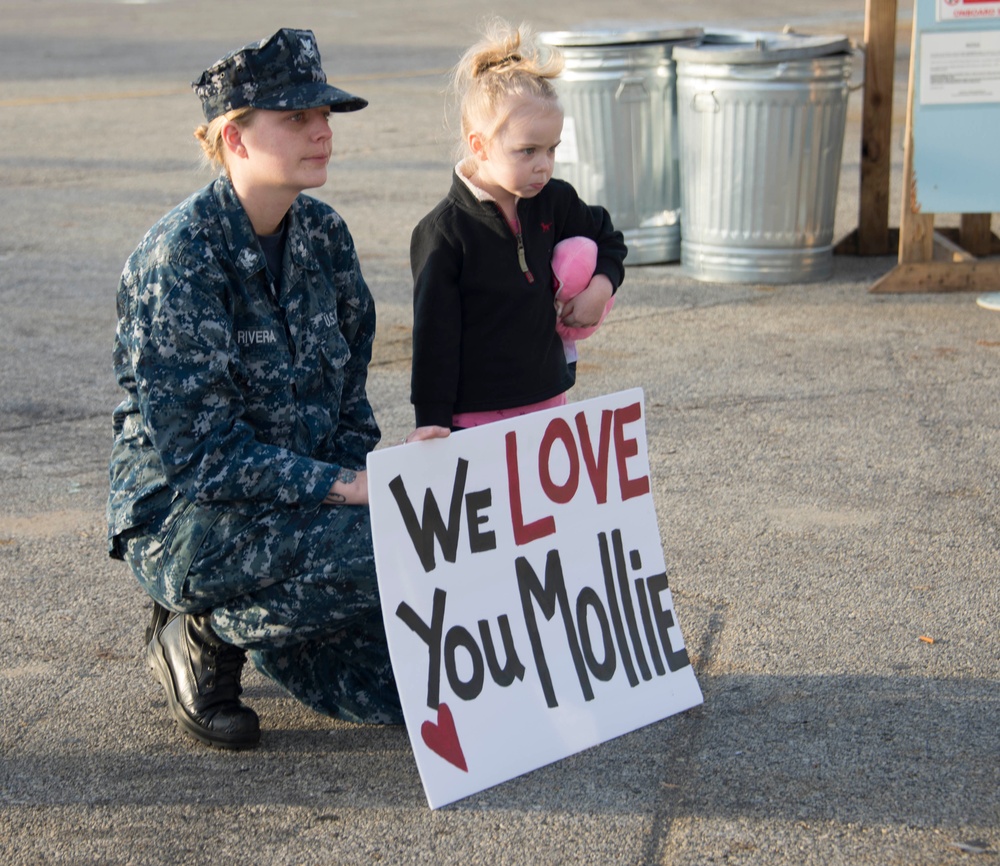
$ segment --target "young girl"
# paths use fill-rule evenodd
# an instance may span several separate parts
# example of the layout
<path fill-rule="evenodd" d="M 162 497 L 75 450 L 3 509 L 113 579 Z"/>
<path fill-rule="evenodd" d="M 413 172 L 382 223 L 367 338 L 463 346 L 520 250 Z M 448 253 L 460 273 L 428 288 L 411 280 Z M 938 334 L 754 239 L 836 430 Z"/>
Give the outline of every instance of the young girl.
<path fill-rule="evenodd" d="M 568 183 L 551 178 L 564 118 L 552 81 L 562 70 L 562 58 L 554 52 L 543 58 L 526 33 L 495 20 L 482 41 L 468 50 L 456 68 L 454 82 L 460 101 L 463 157 L 455 169 L 449 194 L 414 229 L 411 241 L 411 264 L 414 280 L 414 321 L 411 396 L 418 425 L 437 425 L 459 429 L 566 403 L 566 394 L 576 377 L 556 330 L 556 316 L 569 327 L 593 326 L 624 277 L 625 244 L 603 208 L 587 206 Z M 584 292 L 555 309 L 551 260 L 555 243 L 572 236 L 588 236 L 599 245 L 594 277 Z"/>

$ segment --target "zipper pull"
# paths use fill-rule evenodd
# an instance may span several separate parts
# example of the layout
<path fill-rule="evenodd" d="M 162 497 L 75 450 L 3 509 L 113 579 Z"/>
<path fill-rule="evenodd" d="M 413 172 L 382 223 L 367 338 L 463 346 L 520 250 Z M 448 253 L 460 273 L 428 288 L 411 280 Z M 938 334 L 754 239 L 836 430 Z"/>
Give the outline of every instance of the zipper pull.
<path fill-rule="evenodd" d="M 517 247 L 517 253 L 519 265 L 528 283 L 533 284 L 535 279 L 527 264 L 518 211 L 517 210 L 517 203 L 515 200 L 515 214 L 513 223 L 510 221 L 499 204 L 495 202 L 497 208 L 508 227 L 515 236 Z"/>
<path fill-rule="evenodd" d="M 516 235 L 517 249 L 519 264 L 529 284 L 533 284 L 535 280 L 533 275 L 528 267 L 526 260 L 523 239 L 519 230 Z"/>
<path fill-rule="evenodd" d="M 515 223 L 512 227 L 515 233 L 519 265 L 528 283 L 533 284 L 535 279 L 527 264 L 526 259 L 518 207 L 519 201 L 515 199 L 514 207 L 515 211 Z"/>

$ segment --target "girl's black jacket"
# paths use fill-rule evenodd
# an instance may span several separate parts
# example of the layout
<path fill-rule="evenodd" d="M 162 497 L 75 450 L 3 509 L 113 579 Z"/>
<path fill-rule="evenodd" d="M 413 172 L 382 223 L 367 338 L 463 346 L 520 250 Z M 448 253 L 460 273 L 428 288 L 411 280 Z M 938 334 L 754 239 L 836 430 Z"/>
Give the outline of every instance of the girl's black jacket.
<path fill-rule="evenodd" d="M 627 252 L 622 233 L 614 229 L 606 209 L 585 204 L 570 184 L 553 178 L 536 197 L 518 200 L 520 239 L 494 200 L 479 200 L 455 172 L 449 194 L 413 229 L 410 252 L 414 286 L 413 360 L 410 397 L 415 408 L 416 424 L 451 426 L 453 413 L 509 408 L 547 400 L 569 390 L 575 379 L 557 333 L 551 261 L 554 245 L 568 236 L 587 236 L 599 244 L 596 272 L 607 275 L 616 291 L 624 279 L 624 260 Z M 519 241 L 523 244 L 523 264 L 518 251 Z"/>

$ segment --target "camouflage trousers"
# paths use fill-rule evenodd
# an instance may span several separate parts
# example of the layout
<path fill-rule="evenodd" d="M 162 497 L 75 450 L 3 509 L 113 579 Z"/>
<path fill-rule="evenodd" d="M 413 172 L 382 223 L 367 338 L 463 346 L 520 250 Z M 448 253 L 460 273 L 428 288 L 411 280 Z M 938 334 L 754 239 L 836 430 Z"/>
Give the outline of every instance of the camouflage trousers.
<path fill-rule="evenodd" d="M 164 607 L 180 613 L 212 612 L 212 626 L 221 639 L 246 649 L 254 666 L 305 704 L 326 715 L 354 722 L 402 724 L 403 718 L 389 658 L 378 594 L 368 508 L 352 506 L 322 507 L 316 510 L 262 509 L 252 513 L 224 507 L 201 506 L 179 500 L 164 519 L 125 540 L 122 553 L 145 590 Z"/>

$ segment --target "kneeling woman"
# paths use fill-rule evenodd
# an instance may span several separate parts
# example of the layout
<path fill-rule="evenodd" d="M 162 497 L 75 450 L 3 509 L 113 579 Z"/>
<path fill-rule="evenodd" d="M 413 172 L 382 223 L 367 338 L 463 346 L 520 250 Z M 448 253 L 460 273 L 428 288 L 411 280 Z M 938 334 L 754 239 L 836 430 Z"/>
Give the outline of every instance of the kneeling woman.
<path fill-rule="evenodd" d="M 333 208 L 300 193 L 325 184 L 331 151 L 330 113 L 360 110 L 367 102 L 328 84 L 312 32 L 286 29 L 220 59 L 194 84 L 208 122 L 195 132 L 207 156 L 223 170 L 218 178 L 158 221 L 126 263 L 118 291 L 114 368 L 124 396 L 114 414 L 114 443 L 110 466 L 109 547 L 112 555 L 124 559 L 155 603 L 146 656 L 166 692 L 170 712 L 185 732 L 208 744 L 232 749 L 254 746 L 260 739 L 259 717 L 239 699 L 245 658 L 300 700 L 324 714 L 358 722 L 399 723 L 402 719 L 380 613 L 367 502 L 366 457 L 380 436 L 365 390 L 376 315 L 347 227 Z M 409 440 L 448 435 L 433 426 L 410 433 Z"/>

